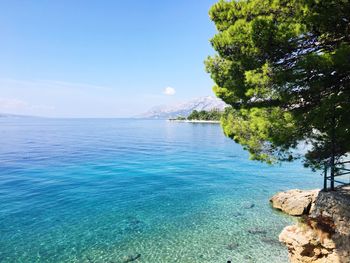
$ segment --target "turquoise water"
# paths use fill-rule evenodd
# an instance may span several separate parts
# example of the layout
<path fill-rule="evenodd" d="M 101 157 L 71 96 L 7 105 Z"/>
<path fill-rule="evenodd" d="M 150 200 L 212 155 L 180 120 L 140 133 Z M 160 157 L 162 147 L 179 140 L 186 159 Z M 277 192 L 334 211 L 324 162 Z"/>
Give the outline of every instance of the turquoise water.
<path fill-rule="evenodd" d="M 234 262 L 286 262 L 287 251 L 278 241 L 278 235 L 284 226 L 292 223 L 294 219 L 271 209 L 268 200 L 275 192 L 292 188 L 313 188 L 321 186 L 322 177 L 304 169 L 300 163 L 272 167 L 256 162 L 249 161 L 247 153 L 238 145 L 223 136 L 219 124 L 197 124 L 144 120 L 94 119 L 8 119 L 2 118 L 0 125 L 0 262 L 127 262 L 133 258 L 137 262 L 179 262 L 192 263 L 201 262 L 226 263 L 228 259 Z"/>

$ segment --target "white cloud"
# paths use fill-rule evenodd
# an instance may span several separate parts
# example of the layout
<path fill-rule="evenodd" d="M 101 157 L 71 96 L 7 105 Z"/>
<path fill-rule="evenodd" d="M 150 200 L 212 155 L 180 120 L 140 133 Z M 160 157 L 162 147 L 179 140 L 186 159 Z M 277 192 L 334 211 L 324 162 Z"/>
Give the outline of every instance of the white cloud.
<path fill-rule="evenodd" d="M 166 87 L 163 92 L 163 94 L 170 96 L 174 95 L 176 92 L 176 90 L 174 88 L 170 87 Z"/>

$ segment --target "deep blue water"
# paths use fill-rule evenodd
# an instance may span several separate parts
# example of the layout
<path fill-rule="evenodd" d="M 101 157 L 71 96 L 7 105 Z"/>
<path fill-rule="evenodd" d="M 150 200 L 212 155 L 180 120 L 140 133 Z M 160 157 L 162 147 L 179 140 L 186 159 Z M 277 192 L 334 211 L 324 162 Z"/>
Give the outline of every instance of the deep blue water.
<path fill-rule="evenodd" d="M 139 257 L 133 262 L 180 262 L 191 263 L 202 262 L 225 263 L 229 258 L 236 262 L 287 262 L 286 249 L 278 243 L 278 234 L 284 226 L 292 223 L 294 219 L 271 209 L 268 200 L 275 192 L 293 188 L 320 188 L 322 177 L 305 169 L 298 162 L 279 166 L 272 166 L 248 160 L 248 154 L 238 145 L 223 136 L 220 125 L 179 123 L 155 120 L 87 119 L 21 119 L 1 118 L 0 123 L 0 262 L 125 262 L 131 257 Z"/>

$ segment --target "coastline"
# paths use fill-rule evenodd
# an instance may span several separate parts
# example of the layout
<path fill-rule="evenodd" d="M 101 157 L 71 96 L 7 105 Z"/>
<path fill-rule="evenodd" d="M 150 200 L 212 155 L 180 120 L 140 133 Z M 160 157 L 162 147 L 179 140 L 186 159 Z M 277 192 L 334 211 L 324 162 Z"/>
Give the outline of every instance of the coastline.
<path fill-rule="evenodd" d="M 201 123 L 216 124 L 220 124 L 220 121 L 208 120 L 179 120 L 173 119 L 175 120 L 170 119 L 166 120 L 170 122 L 175 122 L 190 123 Z"/>
<path fill-rule="evenodd" d="M 279 241 L 287 247 L 290 263 L 328 263 L 332 262 L 343 263 L 349 263 L 350 255 L 350 243 L 348 242 L 350 237 L 350 229 L 349 225 L 350 217 L 350 212 L 349 208 L 350 200 L 350 186 L 338 186 L 335 191 L 313 190 L 300 190 L 296 189 L 277 193 L 270 200 L 272 207 L 290 215 L 299 217 L 298 223 L 290 226 L 285 227 L 279 236 Z"/>

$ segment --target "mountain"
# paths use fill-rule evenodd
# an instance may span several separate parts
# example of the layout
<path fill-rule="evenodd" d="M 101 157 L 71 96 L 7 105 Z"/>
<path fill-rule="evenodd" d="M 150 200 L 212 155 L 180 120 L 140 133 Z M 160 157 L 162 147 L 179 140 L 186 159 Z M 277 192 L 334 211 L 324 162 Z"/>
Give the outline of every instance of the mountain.
<path fill-rule="evenodd" d="M 202 110 L 209 111 L 214 109 L 223 110 L 227 105 L 220 99 L 209 96 L 205 97 L 201 97 L 183 103 L 167 106 L 157 106 L 152 108 L 148 111 L 140 116 L 138 117 L 144 118 L 163 119 L 174 118 L 180 116 L 186 117 L 194 110 L 200 111 Z"/>
<path fill-rule="evenodd" d="M 4 113 L 0 113 L 0 118 L 17 118 L 15 119 L 22 118 L 39 118 L 36 116 L 24 115 L 14 114 Z"/>

